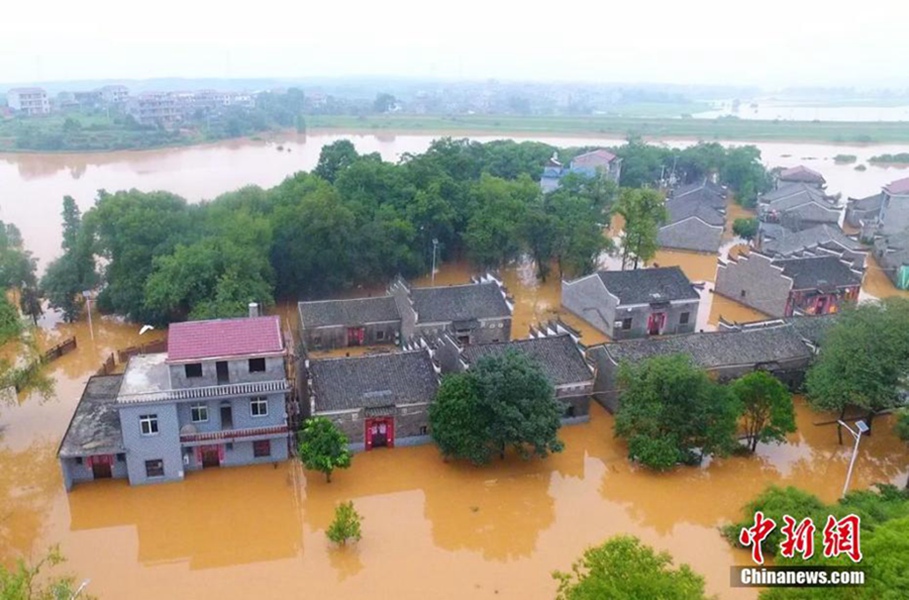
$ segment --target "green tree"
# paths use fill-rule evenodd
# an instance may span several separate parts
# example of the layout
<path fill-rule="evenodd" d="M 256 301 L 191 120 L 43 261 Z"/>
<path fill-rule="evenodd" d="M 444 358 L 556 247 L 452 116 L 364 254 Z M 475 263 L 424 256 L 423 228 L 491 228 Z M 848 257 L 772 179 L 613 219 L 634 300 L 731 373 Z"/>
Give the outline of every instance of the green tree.
<path fill-rule="evenodd" d="M 784 523 L 783 516 L 789 515 L 800 521 L 808 516 L 816 524 L 825 522 L 829 508 L 814 495 L 794 487 L 781 488 L 776 486 L 770 486 L 745 506 L 742 511 L 743 519 L 723 528 L 723 534 L 732 544 L 739 545 L 740 530 L 754 526 L 755 512 L 761 511 L 765 517 L 773 519 L 777 526 L 762 542 L 761 546 L 764 556 L 772 556 L 776 554 L 783 539 L 781 528 Z"/>
<path fill-rule="evenodd" d="M 882 411 L 901 405 L 901 393 L 905 386 L 905 375 L 909 370 L 909 299 L 891 298 L 880 302 L 867 302 L 839 313 L 836 322 L 825 335 L 822 351 L 807 373 L 806 384 L 809 402 L 817 410 L 837 411 L 842 419 L 848 407 L 854 406 L 867 412 L 866 420 L 870 428 L 874 416 Z"/>
<path fill-rule="evenodd" d="M 761 162 L 761 151 L 753 145 L 730 148 L 727 152 L 726 157 L 720 170 L 720 181 L 734 190 L 736 201 L 746 207 L 753 207 L 756 203 L 757 195 L 771 189 L 771 177 Z"/>
<path fill-rule="evenodd" d="M 626 188 L 621 190 L 620 196 L 614 211 L 625 219 L 622 254 L 622 265 L 624 269 L 629 260 L 633 260 L 633 268 L 637 270 L 639 263 L 647 263 L 654 257 L 658 248 L 657 237 L 659 228 L 667 219 L 667 214 L 663 197 L 658 191 L 647 189 L 632 189 Z"/>
<path fill-rule="evenodd" d="M 0 563 L 0 597 L 4 600 L 57 600 L 63 598 L 73 598 L 78 588 L 72 576 L 53 574 L 47 572 L 66 561 L 57 547 L 53 547 L 35 563 L 29 564 L 19 558 L 13 566 L 8 568 Z M 91 596 L 80 590 L 79 598 L 86 600 L 91 600 Z"/>
<path fill-rule="evenodd" d="M 623 535 L 614 537 L 597 547 L 588 548 L 581 559 L 575 562 L 570 573 L 555 571 L 552 576 L 559 581 L 557 600 L 636 600 L 644 598 L 667 600 L 697 600 L 706 598 L 704 578 L 684 563 L 674 570 L 671 556 L 664 552 L 658 553 L 635 537 Z"/>
<path fill-rule="evenodd" d="M 326 475 L 326 482 L 330 483 L 332 472 L 336 469 L 347 469 L 351 463 L 351 456 L 348 446 L 348 439 L 338 427 L 329 419 L 321 417 L 308 418 L 301 429 L 298 448 L 300 460 L 307 469 L 320 471 Z"/>
<path fill-rule="evenodd" d="M 337 504 L 335 512 L 335 518 L 326 531 L 326 535 L 330 541 L 341 545 L 345 545 L 350 541 L 359 541 L 361 538 L 361 522 L 362 518 L 355 509 L 352 501 Z"/>
<path fill-rule="evenodd" d="M 467 373 L 446 378 L 430 410 L 430 419 L 433 437 L 445 457 L 468 459 L 475 464 L 486 464 L 496 454 L 503 458 L 508 447 L 514 448 L 525 460 L 532 456 L 545 457 L 552 452 L 560 452 L 564 447 L 557 437 L 564 409 L 554 395 L 554 390 L 539 366 L 525 354 L 509 350 L 501 354 L 482 357 Z"/>
<path fill-rule="evenodd" d="M 714 382 L 685 355 L 657 356 L 633 365 L 624 363 L 620 366 L 618 378 L 622 391 L 615 421 L 615 434 L 628 442 L 629 458 L 657 470 L 671 469 L 679 463 L 696 464 L 710 454 L 726 455 L 735 447 L 736 423 L 741 411 L 728 389 Z"/>
<path fill-rule="evenodd" d="M 359 155 L 351 141 L 343 139 L 323 146 L 319 158 L 316 168 L 313 171 L 314 174 L 331 183 L 333 183 L 341 172 L 359 159 Z"/>
<path fill-rule="evenodd" d="M 21 332 L 23 327 L 18 310 L 14 304 L 8 300 L 9 299 L 4 294 L 0 298 L 0 345 L 18 336 Z"/>
<path fill-rule="evenodd" d="M 517 258 L 522 247 L 522 225 L 528 208 L 540 193 L 538 184 L 526 177 L 513 182 L 484 174 L 471 190 L 471 202 L 475 209 L 470 216 L 463 238 L 469 254 L 474 262 L 481 267 L 493 268 L 502 266 L 511 260 Z"/>
<path fill-rule="evenodd" d="M 751 240 L 756 236 L 759 229 L 759 222 L 757 218 L 737 218 L 733 224 L 733 230 L 734 234 L 747 240 Z"/>
<path fill-rule="evenodd" d="M 780 381 L 764 371 L 754 371 L 734 381 L 730 386 L 733 394 L 738 400 L 743 410 L 742 419 L 748 442 L 749 449 L 753 454 L 758 443 L 781 442 L 785 441 L 786 434 L 796 431 L 795 413 L 791 394 Z"/>
<path fill-rule="evenodd" d="M 373 111 L 379 113 L 386 113 L 391 111 L 396 106 L 396 100 L 393 95 L 386 93 L 379 93 L 376 97 L 373 103 Z"/>

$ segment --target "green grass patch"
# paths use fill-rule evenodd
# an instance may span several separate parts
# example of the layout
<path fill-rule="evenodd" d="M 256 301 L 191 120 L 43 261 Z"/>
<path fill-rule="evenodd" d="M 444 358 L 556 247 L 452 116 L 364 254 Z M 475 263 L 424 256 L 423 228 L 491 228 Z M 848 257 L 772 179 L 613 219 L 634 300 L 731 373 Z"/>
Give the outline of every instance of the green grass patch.
<path fill-rule="evenodd" d="M 885 154 L 874 156 L 869 159 L 869 162 L 881 164 L 909 164 L 909 153 L 900 153 L 896 154 Z"/>

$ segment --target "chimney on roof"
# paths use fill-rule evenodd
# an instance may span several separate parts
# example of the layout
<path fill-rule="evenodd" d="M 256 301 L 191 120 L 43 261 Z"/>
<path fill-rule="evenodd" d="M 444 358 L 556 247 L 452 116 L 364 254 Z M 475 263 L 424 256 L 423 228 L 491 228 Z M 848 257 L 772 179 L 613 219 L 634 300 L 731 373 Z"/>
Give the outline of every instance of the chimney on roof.
<path fill-rule="evenodd" d="M 249 317 L 252 318 L 259 317 L 259 307 L 257 303 L 253 302 L 248 304 Z"/>

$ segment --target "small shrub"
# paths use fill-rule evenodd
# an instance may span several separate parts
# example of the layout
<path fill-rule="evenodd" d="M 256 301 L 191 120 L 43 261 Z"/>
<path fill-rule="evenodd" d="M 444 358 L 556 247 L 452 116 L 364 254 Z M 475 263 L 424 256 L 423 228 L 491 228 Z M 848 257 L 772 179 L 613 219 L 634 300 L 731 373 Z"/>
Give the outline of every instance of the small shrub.
<path fill-rule="evenodd" d="M 334 520 L 326 531 L 326 535 L 330 541 L 342 545 L 346 545 L 348 541 L 357 541 L 361 539 L 361 522 L 362 518 L 355 509 L 352 501 L 348 501 L 340 504 L 336 507 Z"/>

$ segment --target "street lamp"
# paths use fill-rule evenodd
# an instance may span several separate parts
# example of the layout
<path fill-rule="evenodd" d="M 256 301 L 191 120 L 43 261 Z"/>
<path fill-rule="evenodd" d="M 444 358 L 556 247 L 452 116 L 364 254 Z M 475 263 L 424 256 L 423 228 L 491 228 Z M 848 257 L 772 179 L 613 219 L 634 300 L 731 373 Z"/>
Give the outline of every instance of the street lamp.
<path fill-rule="evenodd" d="M 87 305 L 88 318 L 90 330 L 91 339 L 94 340 L 92 321 L 91 312 L 91 290 L 86 290 L 82 292 L 82 294 L 86 301 Z"/>
<path fill-rule="evenodd" d="M 862 420 L 856 421 L 855 426 L 858 431 L 857 432 L 851 428 L 844 422 L 841 420 L 837 420 L 838 424 L 844 427 L 851 434 L 855 437 L 855 445 L 849 465 L 846 479 L 842 494 L 844 496 L 845 496 L 849 487 L 854 465 L 856 459 L 860 441 L 862 435 L 870 430 L 867 424 Z"/>
<path fill-rule="evenodd" d="M 432 263 L 431 284 L 434 285 L 434 281 L 436 272 L 436 254 L 438 243 L 439 243 L 437 238 L 433 238 L 432 241 L 433 246 Z"/>

